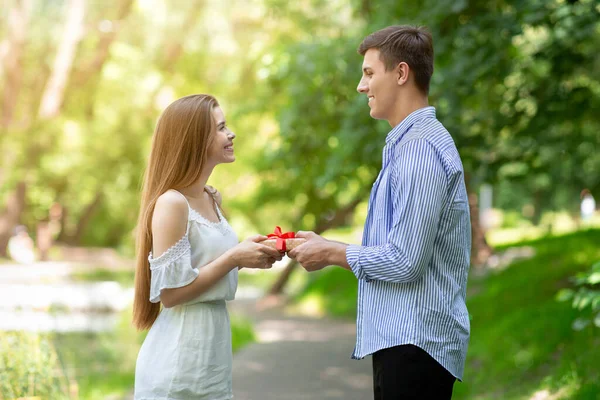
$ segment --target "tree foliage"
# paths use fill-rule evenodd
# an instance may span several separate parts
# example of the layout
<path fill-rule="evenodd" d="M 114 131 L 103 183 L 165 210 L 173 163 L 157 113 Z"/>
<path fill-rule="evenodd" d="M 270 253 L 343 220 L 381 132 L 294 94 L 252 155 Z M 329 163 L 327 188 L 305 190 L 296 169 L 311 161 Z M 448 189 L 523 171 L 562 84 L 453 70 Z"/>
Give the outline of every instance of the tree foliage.
<path fill-rule="evenodd" d="M 10 234 L 16 222 L 35 228 L 36 222 L 46 220 L 52 204 L 59 203 L 63 210 L 58 238 L 71 243 L 130 247 L 139 199 L 139 188 L 154 123 L 160 111 L 174 98 L 194 92 L 209 92 L 217 95 L 236 134 L 237 163 L 216 170 L 211 182 L 222 191 L 229 213 L 242 233 L 270 231 L 276 223 L 287 230 L 328 228 L 350 223 L 354 209 L 365 201 L 380 164 L 384 138 L 390 127 L 369 117 L 366 99 L 355 91 L 361 72 L 361 57 L 355 50 L 366 34 L 388 25 L 407 23 L 428 26 L 433 33 L 436 58 L 430 101 L 458 144 L 473 193 L 483 181 L 520 193 L 514 196 L 502 196 L 508 203 L 533 202 L 537 209 L 564 207 L 574 209 L 579 191 L 586 186 L 600 198 L 600 125 L 593 113 L 600 105 L 600 74 L 598 48 L 600 44 L 600 11 L 596 1 L 426 1 L 422 3 L 395 0 L 303 1 L 264 0 L 217 2 L 193 1 L 174 5 L 166 1 L 142 2 L 115 0 L 110 4 L 75 0 L 51 2 L 11 0 L 0 14 L 0 92 L 2 96 L 2 123 L 0 127 L 0 199 L 7 207 L 0 219 L 0 236 Z M 52 98 L 53 112 L 47 111 L 43 98 Z M 83 18 L 77 11 L 83 4 Z"/>

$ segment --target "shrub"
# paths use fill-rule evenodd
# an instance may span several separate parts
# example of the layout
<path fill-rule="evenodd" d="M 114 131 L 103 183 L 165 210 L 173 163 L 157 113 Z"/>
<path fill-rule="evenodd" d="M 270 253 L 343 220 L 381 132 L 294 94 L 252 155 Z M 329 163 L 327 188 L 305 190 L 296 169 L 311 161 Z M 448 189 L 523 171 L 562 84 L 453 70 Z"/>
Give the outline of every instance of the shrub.
<path fill-rule="evenodd" d="M 69 398 L 69 383 L 60 364 L 55 350 L 48 337 L 34 333 L 20 332 L 0 332 L 0 399 L 11 399 L 29 396 L 37 396 L 41 398 L 61 400 Z"/>
<path fill-rule="evenodd" d="M 593 265 L 589 271 L 583 272 L 576 275 L 571 279 L 574 283 L 577 289 L 562 289 L 557 296 L 558 300 L 563 301 L 572 301 L 572 307 L 580 311 L 580 315 L 573 323 L 573 329 L 578 330 L 582 330 L 591 323 L 600 329 L 600 260 Z"/>

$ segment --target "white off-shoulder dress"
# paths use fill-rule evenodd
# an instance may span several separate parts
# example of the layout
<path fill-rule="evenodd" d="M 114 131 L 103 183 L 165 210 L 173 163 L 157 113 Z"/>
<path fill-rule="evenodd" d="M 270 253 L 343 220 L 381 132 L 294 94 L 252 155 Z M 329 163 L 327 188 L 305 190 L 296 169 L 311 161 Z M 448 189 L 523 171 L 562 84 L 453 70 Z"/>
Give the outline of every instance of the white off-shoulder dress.
<path fill-rule="evenodd" d="M 232 399 L 232 359 L 231 332 L 226 300 L 233 300 L 237 287 L 237 269 L 236 267 L 209 290 L 197 298 L 187 303 L 170 308 L 164 308 L 151 328 L 138 354 L 135 376 L 135 400 L 221 400 Z M 186 234 L 173 246 L 157 258 L 149 257 L 151 273 L 150 302 L 159 302 L 161 289 L 182 287 L 189 284 L 198 276 L 198 270 L 221 255 L 232 247 L 238 244 L 238 237 L 217 207 L 220 222 L 216 223 L 207 220 L 187 204 L 189 210 Z"/>

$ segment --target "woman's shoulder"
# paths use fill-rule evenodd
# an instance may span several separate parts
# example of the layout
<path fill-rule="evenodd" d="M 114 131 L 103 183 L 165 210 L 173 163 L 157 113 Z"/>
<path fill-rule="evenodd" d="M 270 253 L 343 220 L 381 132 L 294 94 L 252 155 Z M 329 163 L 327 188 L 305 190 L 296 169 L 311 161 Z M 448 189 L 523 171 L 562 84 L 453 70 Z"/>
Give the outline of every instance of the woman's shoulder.
<path fill-rule="evenodd" d="M 167 190 L 166 192 L 159 196 L 156 202 L 155 210 L 160 208 L 164 211 L 173 213 L 183 213 L 187 215 L 188 203 L 184 195 L 179 192 L 175 190 Z"/>
<path fill-rule="evenodd" d="M 179 192 L 172 190 L 168 190 L 168 191 L 159 196 L 155 205 L 152 221 L 152 226 L 154 233 L 158 229 L 185 233 L 188 216 L 188 204 L 184 196 Z"/>

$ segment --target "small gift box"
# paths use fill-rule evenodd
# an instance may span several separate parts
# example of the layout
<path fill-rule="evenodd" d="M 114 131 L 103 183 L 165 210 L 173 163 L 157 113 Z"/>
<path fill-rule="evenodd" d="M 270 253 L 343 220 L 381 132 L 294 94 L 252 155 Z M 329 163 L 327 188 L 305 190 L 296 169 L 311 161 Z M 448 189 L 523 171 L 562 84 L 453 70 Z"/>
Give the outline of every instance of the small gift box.
<path fill-rule="evenodd" d="M 270 238 L 260 243 L 271 247 L 281 252 L 289 251 L 302 244 L 307 240 L 303 238 L 296 238 L 294 232 L 290 232 L 282 233 L 281 229 L 278 225 L 272 234 L 266 235 Z"/>

